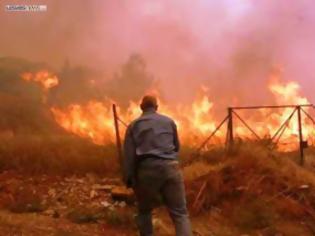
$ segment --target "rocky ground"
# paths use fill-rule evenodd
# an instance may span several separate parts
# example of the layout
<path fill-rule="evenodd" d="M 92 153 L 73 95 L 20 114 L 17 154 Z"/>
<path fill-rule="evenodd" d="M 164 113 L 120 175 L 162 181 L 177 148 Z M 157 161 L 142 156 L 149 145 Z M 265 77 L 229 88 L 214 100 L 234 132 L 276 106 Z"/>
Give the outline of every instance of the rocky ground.
<path fill-rule="evenodd" d="M 49 176 L 43 175 L 30 177 L 13 171 L 5 171 L 0 174 L 0 235 L 79 235 L 135 235 L 135 229 L 133 221 L 134 207 L 132 203 L 131 193 L 123 191 L 119 179 L 102 178 L 92 174 L 88 174 L 84 176 Z"/>
<path fill-rule="evenodd" d="M 202 236 L 310 236 L 315 235 L 315 181 L 314 168 L 302 167 L 284 156 L 274 156 L 262 149 L 250 147 L 250 149 L 241 150 L 234 156 L 224 156 L 214 161 L 214 153 L 208 154 L 201 159 L 197 159 L 183 169 L 186 186 L 188 203 L 195 235 Z M 104 235 L 109 236 L 132 236 L 137 235 L 134 219 L 135 209 L 132 191 L 125 191 L 119 178 L 100 176 L 92 173 L 81 175 L 30 175 L 15 171 L 1 171 L 0 176 L 0 236 L 35 236 L 39 235 L 66 236 Z M 154 222 L 156 236 L 169 236 L 174 234 L 172 225 L 165 209 L 161 208 L 154 212 Z"/>
<path fill-rule="evenodd" d="M 132 191 L 127 191 L 123 188 L 120 180 L 115 178 L 106 178 L 91 174 L 87 174 L 83 176 L 51 176 L 44 175 L 30 176 L 24 175 L 15 171 L 5 171 L 0 174 L 0 236 L 40 236 L 44 235 L 59 236 L 96 236 L 100 235 L 113 236 L 132 236 L 137 235 L 136 227 L 134 221 L 135 209 Z M 162 207 L 154 212 L 154 223 L 156 235 L 174 235 L 174 231 L 166 210 Z M 208 225 L 203 222 L 199 222 L 200 218 L 196 218 L 194 224 L 200 230 L 195 230 L 195 235 L 212 235 Z"/>

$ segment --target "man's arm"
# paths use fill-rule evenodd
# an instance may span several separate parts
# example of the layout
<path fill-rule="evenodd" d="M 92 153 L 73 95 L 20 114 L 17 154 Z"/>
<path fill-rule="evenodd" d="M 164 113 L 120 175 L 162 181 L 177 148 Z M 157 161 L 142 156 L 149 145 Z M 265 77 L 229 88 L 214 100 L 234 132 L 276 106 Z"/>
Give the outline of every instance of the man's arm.
<path fill-rule="evenodd" d="M 136 158 L 136 148 L 132 135 L 131 127 L 129 125 L 126 131 L 124 143 L 124 150 L 123 169 L 123 175 L 124 181 L 127 187 L 132 187 L 135 183 L 135 178 Z"/>
<path fill-rule="evenodd" d="M 179 152 L 180 148 L 180 143 L 178 135 L 177 127 L 174 121 L 172 123 L 172 127 L 174 135 L 174 141 L 175 151 L 178 152 Z"/>

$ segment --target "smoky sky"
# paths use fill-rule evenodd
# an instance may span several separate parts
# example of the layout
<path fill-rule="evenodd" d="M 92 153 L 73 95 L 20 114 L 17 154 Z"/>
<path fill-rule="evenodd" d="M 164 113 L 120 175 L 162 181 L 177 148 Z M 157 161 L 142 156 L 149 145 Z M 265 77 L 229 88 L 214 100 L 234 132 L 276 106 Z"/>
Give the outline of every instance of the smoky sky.
<path fill-rule="evenodd" d="M 103 0 L 74 0 L 24 1 L 2 0 L 0 14 L 0 56 L 11 56 L 46 62 L 57 68 L 61 67 L 66 60 L 75 65 L 83 65 L 114 74 L 132 53 L 140 53 L 145 59 L 149 70 L 160 83 L 162 91 L 171 99 L 186 99 L 193 96 L 201 85 L 208 86 L 210 95 L 215 100 L 226 94 L 226 103 L 231 103 L 236 99 L 256 101 L 258 95 L 268 80 L 268 75 L 275 66 L 281 67 L 284 79 L 298 81 L 309 100 L 314 102 L 315 68 L 315 4 L 313 0 L 256 0 Z M 5 4 L 47 4 L 48 12 L 5 12 Z"/>

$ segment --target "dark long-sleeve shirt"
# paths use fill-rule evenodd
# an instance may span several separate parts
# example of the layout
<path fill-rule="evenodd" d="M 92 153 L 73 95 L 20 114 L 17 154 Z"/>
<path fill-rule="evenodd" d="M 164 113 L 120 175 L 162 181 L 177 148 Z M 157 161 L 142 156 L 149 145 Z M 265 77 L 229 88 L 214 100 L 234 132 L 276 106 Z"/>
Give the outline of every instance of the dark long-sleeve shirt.
<path fill-rule="evenodd" d="M 125 181 L 129 181 L 134 178 L 137 159 L 144 155 L 153 155 L 165 159 L 176 160 L 178 152 L 180 147 L 176 124 L 171 118 L 160 114 L 151 109 L 146 111 L 137 119 L 128 126 L 125 137 L 124 146 L 124 177 Z"/>

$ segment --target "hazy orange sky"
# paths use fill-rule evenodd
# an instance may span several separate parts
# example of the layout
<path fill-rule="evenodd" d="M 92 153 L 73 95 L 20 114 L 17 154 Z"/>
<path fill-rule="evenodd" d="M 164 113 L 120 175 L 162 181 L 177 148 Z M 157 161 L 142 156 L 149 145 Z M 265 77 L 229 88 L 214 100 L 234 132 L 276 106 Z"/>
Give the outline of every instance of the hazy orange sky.
<path fill-rule="evenodd" d="M 0 41 L 0 56 L 15 56 L 37 61 L 44 61 L 59 69 L 67 58 L 73 65 L 84 65 L 112 73 L 125 61 L 131 53 L 139 53 L 143 55 L 151 72 L 160 80 L 163 89 L 169 91 L 169 97 L 179 97 L 196 90 L 202 84 L 227 89 L 245 87 L 251 94 L 254 88 L 266 82 L 271 68 L 276 65 L 283 69 L 285 79 L 299 81 L 310 100 L 314 101 L 313 89 L 315 84 L 315 4 L 313 0 L 170 0 L 92 0 L 88 1 L 78 0 L 43 0 L 39 1 L 31 0 L 23 1 L 1 0 L 0 21 L 1 30 Z M 5 4 L 47 4 L 48 12 L 5 12 Z M 218 91 L 212 91 L 214 95 L 218 97 Z"/>

